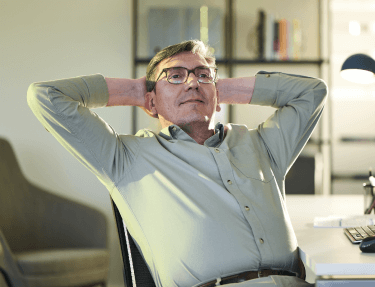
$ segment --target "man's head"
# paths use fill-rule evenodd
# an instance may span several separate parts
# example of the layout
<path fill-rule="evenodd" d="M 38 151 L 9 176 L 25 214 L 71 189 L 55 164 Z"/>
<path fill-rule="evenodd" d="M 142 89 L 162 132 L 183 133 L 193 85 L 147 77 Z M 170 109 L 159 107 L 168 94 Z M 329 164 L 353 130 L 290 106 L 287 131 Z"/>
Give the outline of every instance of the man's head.
<path fill-rule="evenodd" d="M 146 82 L 147 87 L 146 102 L 146 107 L 153 117 L 159 118 L 162 128 L 171 124 L 181 125 L 193 122 L 209 122 L 214 119 L 215 112 L 220 110 L 218 95 L 216 88 L 216 83 L 208 80 L 204 70 L 197 69 L 193 72 L 189 73 L 186 81 L 178 84 L 173 83 L 178 76 L 168 72 L 174 67 L 183 67 L 190 71 L 198 67 L 213 67 L 209 70 L 215 77 L 216 71 L 215 59 L 209 51 L 209 47 L 202 42 L 197 40 L 191 40 L 174 45 L 165 48 L 155 55 L 147 67 Z M 204 103 L 194 102 L 185 102 L 193 99 L 199 100 Z"/>

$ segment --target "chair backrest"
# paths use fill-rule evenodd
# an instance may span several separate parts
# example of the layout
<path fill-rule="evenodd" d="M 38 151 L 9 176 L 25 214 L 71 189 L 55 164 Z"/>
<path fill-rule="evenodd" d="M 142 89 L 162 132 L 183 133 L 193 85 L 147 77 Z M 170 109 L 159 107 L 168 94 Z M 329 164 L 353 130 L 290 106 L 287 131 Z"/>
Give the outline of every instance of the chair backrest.
<path fill-rule="evenodd" d="M 151 274 L 148 268 L 131 235 L 130 235 L 114 201 L 111 198 L 111 201 L 116 221 L 123 261 L 123 274 L 126 287 L 136 287 L 137 285 L 143 287 L 156 287 Z"/>
<path fill-rule="evenodd" d="M 100 212 L 92 208 L 82 204 L 60 196 L 29 182 L 23 174 L 15 153 L 10 143 L 7 139 L 0 137 L 0 228 L 12 252 L 19 252 L 48 249 L 81 248 L 107 248 L 106 216 Z"/>

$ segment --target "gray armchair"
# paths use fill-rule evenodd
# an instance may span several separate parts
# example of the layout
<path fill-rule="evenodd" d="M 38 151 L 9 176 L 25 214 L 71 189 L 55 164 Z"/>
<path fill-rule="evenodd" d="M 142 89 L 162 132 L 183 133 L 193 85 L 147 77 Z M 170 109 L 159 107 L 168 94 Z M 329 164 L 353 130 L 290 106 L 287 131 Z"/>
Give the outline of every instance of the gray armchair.
<path fill-rule="evenodd" d="M 48 192 L 28 182 L 22 173 L 10 144 L 4 139 L 0 138 L 0 285 L 33 287 L 84 286 L 106 286 L 109 264 L 109 254 L 107 238 L 107 224 L 105 216 L 99 211 Z"/>

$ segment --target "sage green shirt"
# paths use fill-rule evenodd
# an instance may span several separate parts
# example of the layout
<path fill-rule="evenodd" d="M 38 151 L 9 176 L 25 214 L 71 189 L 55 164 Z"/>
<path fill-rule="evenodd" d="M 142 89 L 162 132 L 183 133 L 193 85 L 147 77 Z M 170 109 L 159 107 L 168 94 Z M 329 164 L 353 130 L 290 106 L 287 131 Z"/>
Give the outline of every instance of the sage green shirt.
<path fill-rule="evenodd" d="M 246 125 L 227 123 L 228 131 L 224 139 L 224 126 L 218 122 L 215 127 L 216 133 L 201 146 L 176 125 L 171 125 L 157 133 L 144 128 L 135 135 L 116 133 L 113 128 L 90 109 L 106 106 L 109 97 L 105 79 L 101 74 L 32 84 L 28 91 L 28 103 L 35 115 L 48 131 L 104 184 L 118 207 L 128 229 L 147 264 L 157 286 L 169 287 L 174 286 L 189 287 L 250 270 L 266 269 L 287 270 L 299 275 L 298 262 L 298 244 L 286 207 L 284 182 L 286 174 L 306 144 L 321 116 L 328 91 L 325 82 L 317 78 L 274 72 L 259 71 L 256 75 L 254 92 L 250 104 L 277 107 L 274 114 L 255 129 L 248 129 Z M 304 286 L 300 278 L 287 276 L 272 276 L 243 282 L 240 286 L 297 286 Z"/>

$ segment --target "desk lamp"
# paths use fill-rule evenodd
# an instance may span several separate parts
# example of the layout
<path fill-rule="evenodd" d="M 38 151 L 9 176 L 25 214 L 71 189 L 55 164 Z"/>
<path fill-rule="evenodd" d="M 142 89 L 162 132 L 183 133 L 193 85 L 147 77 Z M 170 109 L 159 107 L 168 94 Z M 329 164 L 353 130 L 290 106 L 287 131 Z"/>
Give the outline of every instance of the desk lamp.
<path fill-rule="evenodd" d="M 365 84 L 375 83 L 375 60 L 369 56 L 364 54 L 354 54 L 345 60 L 342 66 L 340 74 L 343 78 L 354 83 Z M 372 199 L 369 206 L 365 211 L 365 214 L 370 214 L 373 208 L 375 211 L 375 197 L 374 190 L 375 184 L 375 180 L 370 169 L 369 178 L 370 183 L 366 184 L 365 182 L 363 185 L 365 189 L 367 188 L 371 189 Z M 365 205 L 366 203 L 366 197 L 365 199 Z"/>
<path fill-rule="evenodd" d="M 364 54 L 354 54 L 345 60 L 342 66 L 340 74 L 345 79 L 352 82 L 362 84 L 369 84 L 375 82 L 375 60 L 368 56 Z"/>

